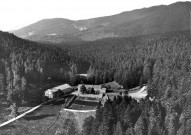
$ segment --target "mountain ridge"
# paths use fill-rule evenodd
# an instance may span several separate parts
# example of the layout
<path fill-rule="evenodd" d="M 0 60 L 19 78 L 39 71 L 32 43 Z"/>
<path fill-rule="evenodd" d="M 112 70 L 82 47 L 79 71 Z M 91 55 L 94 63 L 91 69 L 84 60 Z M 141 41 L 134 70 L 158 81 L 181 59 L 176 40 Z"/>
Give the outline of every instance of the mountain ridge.
<path fill-rule="evenodd" d="M 20 37 L 36 41 L 44 41 L 60 43 L 60 42 L 93 41 L 99 39 L 111 37 L 128 37 L 147 34 L 157 33 L 161 33 L 173 31 L 177 31 L 188 30 L 190 27 L 190 20 L 191 2 L 179 2 L 168 5 L 163 5 L 155 6 L 147 8 L 137 9 L 131 11 L 127 11 L 114 15 L 102 17 L 80 20 L 73 20 L 61 18 L 44 19 L 25 27 L 11 32 Z"/>

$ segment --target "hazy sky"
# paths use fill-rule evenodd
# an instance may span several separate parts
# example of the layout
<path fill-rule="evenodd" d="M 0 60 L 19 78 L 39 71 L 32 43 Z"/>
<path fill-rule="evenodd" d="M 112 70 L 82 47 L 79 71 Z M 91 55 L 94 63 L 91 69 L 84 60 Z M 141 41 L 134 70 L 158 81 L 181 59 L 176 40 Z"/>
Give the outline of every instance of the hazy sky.
<path fill-rule="evenodd" d="M 117 14 L 124 11 L 128 11 L 145 7 L 147 7 L 164 4 L 165 5 L 177 2 L 177 0 L 0 0 L 0 30 L 9 31 L 7 30 L 17 29 L 46 18 L 65 18 L 73 20 L 85 19 L 97 17 L 110 15 Z M 178 0 L 181 1 L 186 1 L 184 0 Z"/>

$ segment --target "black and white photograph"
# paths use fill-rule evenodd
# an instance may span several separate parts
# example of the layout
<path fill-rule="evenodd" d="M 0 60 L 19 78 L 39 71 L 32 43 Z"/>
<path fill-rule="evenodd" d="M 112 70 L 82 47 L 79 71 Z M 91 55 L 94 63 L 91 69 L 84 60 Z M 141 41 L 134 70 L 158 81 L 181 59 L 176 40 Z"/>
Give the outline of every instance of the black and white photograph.
<path fill-rule="evenodd" d="M 0 135 L 191 135 L 191 0 L 186 1 L 184 0 L 0 0 Z"/>

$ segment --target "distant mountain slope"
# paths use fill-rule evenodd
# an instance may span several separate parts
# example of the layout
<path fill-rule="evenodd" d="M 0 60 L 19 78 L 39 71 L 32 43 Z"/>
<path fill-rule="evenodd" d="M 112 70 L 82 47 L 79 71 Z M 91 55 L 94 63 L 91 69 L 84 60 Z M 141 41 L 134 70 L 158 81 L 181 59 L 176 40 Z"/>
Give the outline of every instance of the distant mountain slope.
<path fill-rule="evenodd" d="M 42 20 L 38 22 L 25 27 L 18 30 L 12 31 L 14 34 L 20 37 L 29 39 L 37 41 L 61 42 L 79 41 L 80 40 L 87 41 L 91 41 L 104 38 L 111 37 L 125 37 L 156 33 L 175 31 L 188 30 L 190 25 L 190 20 L 191 2 L 178 2 L 167 6 L 164 5 L 147 8 L 139 9 L 131 11 L 124 12 L 116 15 L 91 19 L 75 21 L 59 18 Z"/>

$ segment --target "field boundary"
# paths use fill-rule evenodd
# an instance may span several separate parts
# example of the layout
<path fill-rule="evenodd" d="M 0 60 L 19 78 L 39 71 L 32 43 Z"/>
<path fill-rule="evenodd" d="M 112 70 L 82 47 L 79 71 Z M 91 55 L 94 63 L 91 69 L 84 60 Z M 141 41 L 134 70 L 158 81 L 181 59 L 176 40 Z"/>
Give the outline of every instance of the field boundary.
<path fill-rule="evenodd" d="M 64 108 L 65 111 L 74 112 L 85 112 L 83 113 L 90 112 L 95 112 L 96 110 L 97 109 L 93 110 L 78 110 L 68 109 Z"/>

